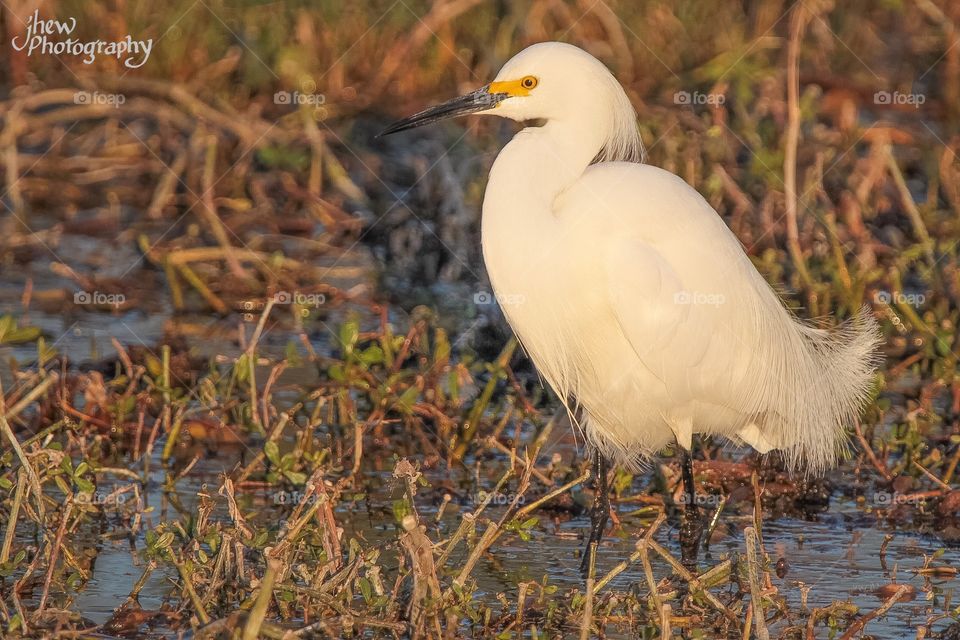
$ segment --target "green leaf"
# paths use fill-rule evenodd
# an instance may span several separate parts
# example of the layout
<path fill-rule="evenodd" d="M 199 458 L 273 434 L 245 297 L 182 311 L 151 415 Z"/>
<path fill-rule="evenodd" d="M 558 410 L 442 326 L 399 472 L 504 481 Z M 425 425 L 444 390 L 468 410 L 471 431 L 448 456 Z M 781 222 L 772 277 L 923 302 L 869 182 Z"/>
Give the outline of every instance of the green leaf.
<path fill-rule="evenodd" d="M 301 171 L 309 166 L 310 159 L 306 152 L 300 149 L 292 147 L 276 146 L 271 146 L 258 149 L 256 153 L 258 159 L 266 165 L 275 168 Z"/>
<path fill-rule="evenodd" d="M 393 502 L 393 514 L 396 522 L 400 524 L 406 516 L 411 514 L 411 509 L 408 503 L 405 500 L 399 499 Z"/>
<path fill-rule="evenodd" d="M 365 601 L 369 603 L 373 597 L 373 592 L 371 584 L 369 580 L 361 576 L 357 581 L 360 588 L 361 593 Z"/>
<path fill-rule="evenodd" d="M 151 354 L 147 354 L 145 357 L 145 363 L 148 371 L 153 379 L 158 379 L 162 376 L 163 368 L 162 361 L 157 357 Z"/>
<path fill-rule="evenodd" d="M 249 381 L 250 365 L 250 360 L 245 352 L 237 360 L 234 369 L 237 381 L 242 383 Z"/>
<path fill-rule="evenodd" d="M 22 327 L 18 327 L 15 319 L 12 316 L 6 315 L 0 318 L 0 344 L 22 344 L 36 341 L 42 334 L 41 328 L 32 326 Z"/>
<path fill-rule="evenodd" d="M 416 387 L 412 386 L 405 391 L 398 399 L 397 404 L 400 410 L 404 412 L 410 412 L 414 403 L 415 403 L 420 394 L 420 390 Z"/>
<path fill-rule="evenodd" d="M 339 331 L 339 339 L 342 352 L 346 355 L 350 355 L 353 351 L 359 337 L 359 324 L 355 321 L 351 320 L 342 324 Z"/>
<path fill-rule="evenodd" d="M 380 346 L 376 345 L 372 345 L 360 353 L 359 357 L 361 362 L 369 366 L 384 363 L 384 353 Z"/>
<path fill-rule="evenodd" d="M 274 467 L 280 467 L 281 460 L 277 443 L 273 441 L 268 441 L 264 447 L 264 454 Z"/>
<path fill-rule="evenodd" d="M 39 368 L 43 368 L 45 364 L 55 358 L 58 352 L 54 346 L 48 346 L 44 338 L 40 337 L 37 341 L 37 348 L 38 360 L 37 365 Z"/>
<path fill-rule="evenodd" d="M 306 482 L 307 478 L 306 474 L 300 472 L 285 470 L 283 474 L 290 482 L 296 485 L 302 485 Z"/>
<path fill-rule="evenodd" d="M 286 344 L 285 351 L 285 358 L 288 362 L 290 366 L 295 368 L 301 366 L 303 362 L 303 360 L 298 351 L 296 343 L 291 341 Z"/>
<path fill-rule="evenodd" d="M 158 550 L 167 548 L 174 542 L 175 537 L 173 532 L 166 532 L 158 537 L 153 547 Z"/>

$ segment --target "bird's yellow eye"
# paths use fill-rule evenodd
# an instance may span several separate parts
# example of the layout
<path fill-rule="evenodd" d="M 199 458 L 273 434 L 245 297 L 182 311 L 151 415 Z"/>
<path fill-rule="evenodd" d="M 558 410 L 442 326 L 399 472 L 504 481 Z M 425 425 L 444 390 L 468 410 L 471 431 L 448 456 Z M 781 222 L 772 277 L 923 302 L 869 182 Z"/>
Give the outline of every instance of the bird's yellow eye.
<path fill-rule="evenodd" d="M 488 92 L 495 94 L 506 94 L 510 97 L 521 97 L 529 95 L 530 91 L 538 85 L 538 79 L 534 76 L 526 76 L 518 80 L 495 81 L 488 85 Z"/>

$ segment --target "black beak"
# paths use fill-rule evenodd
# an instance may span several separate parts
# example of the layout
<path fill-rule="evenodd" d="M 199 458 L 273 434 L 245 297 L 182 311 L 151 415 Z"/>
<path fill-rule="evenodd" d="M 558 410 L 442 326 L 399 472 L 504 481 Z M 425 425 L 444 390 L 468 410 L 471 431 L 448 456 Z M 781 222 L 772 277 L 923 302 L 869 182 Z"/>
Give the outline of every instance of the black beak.
<path fill-rule="evenodd" d="M 414 115 L 396 122 L 389 126 L 376 137 L 380 137 L 422 126 L 453 117 L 484 111 L 494 107 L 510 95 L 506 93 L 489 94 L 488 85 L 470 93 L 429 108 Z"/>

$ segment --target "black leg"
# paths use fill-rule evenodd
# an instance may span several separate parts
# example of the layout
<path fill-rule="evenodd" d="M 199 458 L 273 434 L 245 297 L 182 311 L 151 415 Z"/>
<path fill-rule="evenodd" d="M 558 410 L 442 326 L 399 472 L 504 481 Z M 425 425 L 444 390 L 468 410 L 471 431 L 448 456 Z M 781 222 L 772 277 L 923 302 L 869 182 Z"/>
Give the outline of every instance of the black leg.
<path fill-rule="evenodd" d="M 601 540 L 608 520 L 610 506 L 609 502 L 608 465 L 606 460 L 600 451 L 596 449 L 595 453 L 593 473 L 594 481 L 594 502 L 590 513 L 591 519 L 590 535 L 586 545 L 581 564 L 581 572 L 585 577 L 589 572 L 591 561 L 591 555 Z"/>
<path fill-rule="evenodd" d="M 681 447 L 682 455 L 682 473 L 684 488 L 684 498 L 685 506 L 680 529 L 681 560 L 684 566 L 694 574 L 696 570 L 698 552 L 704 527 L 699 511 L 696 497 L 691 453 Z"/>

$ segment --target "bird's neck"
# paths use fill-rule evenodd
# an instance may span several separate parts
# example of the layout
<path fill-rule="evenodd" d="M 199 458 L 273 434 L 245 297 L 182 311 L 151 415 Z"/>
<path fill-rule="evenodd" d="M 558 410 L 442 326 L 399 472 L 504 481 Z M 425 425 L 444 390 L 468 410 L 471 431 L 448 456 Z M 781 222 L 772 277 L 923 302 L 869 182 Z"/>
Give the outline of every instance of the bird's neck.
<path fill-rule="evenodd" d="M 544 265 L 547 261 L 533 258 L 537 250 L 553 251 L 549 247 L 560 222 L 554 206 L 559 196 L 580 177 L 601 148 L 602 141 L 565 128 L 562 122 L 551 122 L 541 127 L 530 127 L 517 134 L 498 156 L 491 170 L 483 202 L 482 231 L 482 246 L 487 270 L 495 290 L 520 291 L 524 283 L 510 281 L 527 270 L 521 265 L 529 260 Z"/>
<path fill-rule="evenodd" d="M 601 149 L 604 140 L 596 131 L 586 127 L 577 127 L 561 120 L 552 120 L 543 126 L 525 128 L 514 137 L 499 154 L 490 174 L 485 200 L 484 210 L 486 215 L 488 201 L 493 199 L 500 209 L 500 201 L 513 202 L 512 207 L 519 207 L 521 202 L 536 207 L 537 211 L 552 211 L 554 202 L 559 194 L 579 178 Z"/>

